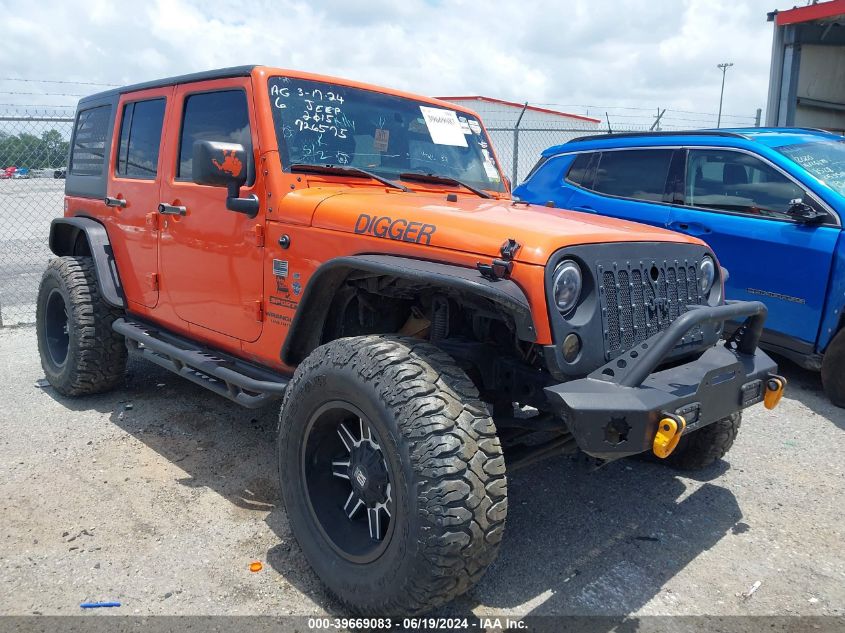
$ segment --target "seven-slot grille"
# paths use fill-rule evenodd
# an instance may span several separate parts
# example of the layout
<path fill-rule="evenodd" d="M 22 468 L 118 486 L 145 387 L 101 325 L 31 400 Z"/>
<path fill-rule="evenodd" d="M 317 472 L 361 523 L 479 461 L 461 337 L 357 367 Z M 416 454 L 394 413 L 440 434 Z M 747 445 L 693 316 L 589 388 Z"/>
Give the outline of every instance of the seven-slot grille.
<path fill-rule="evenodd" d="M 663 261 L 642 260 L 621 262 L 600 262 L 597 266 L 597 272 L 606 358 L 609 360 L 630 349 L 635 345 L 664 330 L 680 315 L 687 311 L 687 306 L 705 303 L 699 292 L 697 274 L 699 262 L 692 260 Z M 701 327 L 695 327 L 686 334 L 679 345 L 701 342 L 703 338 Z"/>

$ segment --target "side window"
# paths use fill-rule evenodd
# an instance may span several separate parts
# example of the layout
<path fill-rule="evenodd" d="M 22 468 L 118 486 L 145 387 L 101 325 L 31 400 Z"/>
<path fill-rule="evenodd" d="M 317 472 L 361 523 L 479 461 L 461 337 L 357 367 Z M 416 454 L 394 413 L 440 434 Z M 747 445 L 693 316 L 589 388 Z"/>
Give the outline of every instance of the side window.
<path fill-rule="evenodd" d="M 177 168 L 177 180 L 190 180 L 192 175 L 193 144 L 197 141 L 204 140 L 220 141 L 242 144 L 247 151 L 247 155 L 251 156 L 251 138 L 246 96 L 244 91 L 239 89 L 195 94 L 188 96 L 185 102 L 182 129 L 180 137 L 179 162 Z"/>
<path fill-rule="evenodd" d="M 685 190 L 686 205 L 780 219 L 789 219 L 787 211 L 792 200 L 806 197 L 803 188 L 769 165 L 755 157 L 744 153 L 725 150 L 693 150 L 688 153 Z"/>
<path fill-rule="evenodd" d="M 582 153 L 577 155 L 565 177 L 566 180 L 573 184 L 580 185 L 585 185 L 585 175 L 588 171 L 590 166 L 591 160 L 594 155 L 593 153 Z M 587 186 L 591 186 L 591 181 Z"/>
<path fill-rule="evenodd" d="M 629 150 L 602 152 L 595 175 L 595 179 L 592 189 L 600 193 L 619 197 L 658 202 L 663 201 L 669 167 L 673 151 L 668 149 Z"/>
<path fill-rule="evenodd" d="M 150 100 L 128 103 L 124 106 L 121 127 L 119 148 L 115 175 L 131 178 L 146 179 L 156 179 L 163 121 L 165 109 L 165 99 Z"/>
<path fill-rule="evenodd" d="M 109 104 L 80 111 L 77 116 L 70 160 L 70 171 L 71 175 L 90 176 L 97 176 L 102 174 L 106 154 L 105 141 L 108 131 L 112 108 Z"/>

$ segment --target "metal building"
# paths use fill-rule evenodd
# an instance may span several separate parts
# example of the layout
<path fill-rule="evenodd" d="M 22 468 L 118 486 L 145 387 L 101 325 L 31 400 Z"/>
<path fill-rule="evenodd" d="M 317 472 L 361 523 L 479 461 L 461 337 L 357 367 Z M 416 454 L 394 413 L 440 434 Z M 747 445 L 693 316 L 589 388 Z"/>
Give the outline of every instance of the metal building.
<path fill-rule="evenodd" d="M 774 11 L 768 14 L 768 20 L 774 23 L 773 44 L 766 121 L 767 126 L 791 126 L 821 128 L 841 132 L 845 131 L 845 0 L 831 0 L 783 11 Z"/>

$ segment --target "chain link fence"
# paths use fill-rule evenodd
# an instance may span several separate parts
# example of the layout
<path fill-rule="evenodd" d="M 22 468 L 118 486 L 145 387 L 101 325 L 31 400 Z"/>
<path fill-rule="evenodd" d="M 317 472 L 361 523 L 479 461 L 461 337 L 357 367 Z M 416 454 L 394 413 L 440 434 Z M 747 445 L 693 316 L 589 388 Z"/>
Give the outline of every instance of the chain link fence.
<path fill-rule="evenodd" d="M 486 128 L 490 136 L 503 170 L 515 186 L 523 181 L 539 159 L 542 151 L 550 147 L 563 144 L 579 137 L 607 134 L 609 129 L 605 123 L 600 125 L 585 123 L 581 124 L 568 122 L 560 125 L 539 126 L 535 124 L 517 127 L 513 125 L 505 126 L 488 125 Z M 612 125 L 610 133 L 647 132 L 651 130 L 652 126 L 645 124 Z M 660 131 L 695 129 L 689 126 L 661 126 Z"/>
<path fill-rule="evenodd" d="M 48 246 L 50 220 L 63 214 L 64 178 L 73 119 L 53 112 L 32 110 L 0 114 L 0 327 L 34 322 L 37 290 L 41 275 L 51 255 Z"/>
<path fill-rule="evenodd" d="M 607 129 L 602 129 L 595 125 L 585 124 L 581 125 L 539 126 L 535 124 L 526 127 L 504 126 L 491 126 L 487 128 L 503 170 L 514 186 L 521 182 L 528 174 L 540 157 L 542 151 L 549 147 L 562 144 L 579 137 L 607 133 Z M 613 131 L 632 131 L 648 128 L 644 126 L 640 127 L 627 126 L 626 129 Z"/>

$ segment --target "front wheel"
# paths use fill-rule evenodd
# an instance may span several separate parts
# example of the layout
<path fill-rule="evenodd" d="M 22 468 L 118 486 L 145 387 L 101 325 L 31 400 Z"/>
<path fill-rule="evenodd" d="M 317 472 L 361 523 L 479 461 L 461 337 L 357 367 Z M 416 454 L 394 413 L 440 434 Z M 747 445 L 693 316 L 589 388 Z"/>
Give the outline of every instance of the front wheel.
<path fill-rule="evenodd" d="M 826 394 L 833 404 L 839 407 L 845 407 L 845 329 L 841 329 L 834 337 L 824 354 L 821 371 L 822 384 Z"/>
<path fill-rule="evenodd" d="M 357 613 L 399 616 L 424 612 L 463 593 L 476 583 L 496 556 L 503 533 L 507 508 L 505 464 L 494 424 L 474 385 L 450 357 L 425 341 L 392 337 L 365 336 L 336 340 L 315 350 L 298 368 L 286 392 L 280 415 L 278 446 L 281 487 L 291 528 L 307 559 L 321 579 L 346 606 Z"/>

